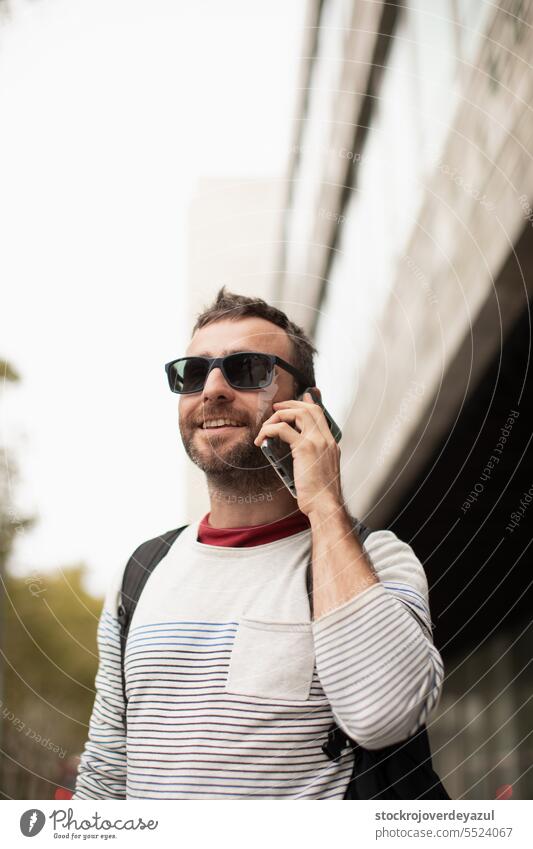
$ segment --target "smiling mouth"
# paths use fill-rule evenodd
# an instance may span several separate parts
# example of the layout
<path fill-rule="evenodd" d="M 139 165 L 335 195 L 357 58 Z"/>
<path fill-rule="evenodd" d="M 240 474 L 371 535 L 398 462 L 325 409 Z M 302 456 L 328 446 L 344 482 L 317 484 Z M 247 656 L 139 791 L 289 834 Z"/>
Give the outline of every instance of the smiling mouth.
<path fill-rule="evenodd" d="M 220 426 L 212 426 L 210 427 L 200 426 L 199 430 L 211 432 L 220 431 L 220 432 L 224 431 L 237 430 L 242 428 L 244 426 L 236 425 L 224 425 Z"/>
<path fill-rule="evenodd" d="M 220 419 L 207 419 L 197 426 L 202 431 L 211 433 L 242 429 L 246 425 L 236 422 L 234 422 L 229 419 L 225 419 L 221 417 Z"/>

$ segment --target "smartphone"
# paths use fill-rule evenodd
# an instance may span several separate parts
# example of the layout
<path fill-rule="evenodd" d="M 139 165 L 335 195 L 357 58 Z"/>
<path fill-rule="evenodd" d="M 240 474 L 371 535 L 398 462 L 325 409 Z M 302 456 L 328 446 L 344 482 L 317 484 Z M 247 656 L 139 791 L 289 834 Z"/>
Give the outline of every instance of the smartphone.
<path fill-rule="evenodd" d="M 276 437 L 266 437 L 260 446 L 262 451 L 292 495 L 295 499 L 297 495 L 294 480 L 293 461 L 290 446 L 285 442 Z M 303 397 L 306 392 L 310 393 L 315 403 L 319 404 L 322 408 L 329 427 L 337 443 L 339 442 L 342 436 L 342 432 L 324 406 L 321 400 L 320 395 L 314 387 L 308 387 L 296 400 L 303 400 Z"/>

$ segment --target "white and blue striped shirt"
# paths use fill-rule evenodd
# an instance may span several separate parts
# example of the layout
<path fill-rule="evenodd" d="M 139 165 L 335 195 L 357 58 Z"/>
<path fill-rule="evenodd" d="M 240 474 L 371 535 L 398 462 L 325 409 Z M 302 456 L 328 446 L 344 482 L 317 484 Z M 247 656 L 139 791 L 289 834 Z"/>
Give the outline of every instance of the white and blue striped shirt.
<path fill-rule="evenodd" d="M 305 573 L 311 554 L 311 529 L 252 548 L 206 545 L 197 541 L 198 521 L 186 528 L 148 579 L 132 619 L 126 652 L 127 738 L 122 720 L 123 704 L 118 613 L 123 566 L 108 589 L 98 629 L 99 664 L 94 705 L 73 799 L 343 799 L 353 766 L 353 752 L 348 746 L 334 763 L 321 750 L 333 721 L 365 748 L 375 749 L 398 742 L 419 729 L 439 702 L 444 672 L 441 658 L 433 643 L 426 576 L 412 548 L 387 530 L 373 531 L 363 544 L 381 581 L 316 621 L 311 620 Z"/>

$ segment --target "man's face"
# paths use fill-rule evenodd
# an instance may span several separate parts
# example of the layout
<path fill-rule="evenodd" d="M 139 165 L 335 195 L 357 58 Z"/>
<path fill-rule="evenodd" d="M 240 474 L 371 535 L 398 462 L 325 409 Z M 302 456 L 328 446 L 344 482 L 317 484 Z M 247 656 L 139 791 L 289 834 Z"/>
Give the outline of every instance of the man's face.
<path fill-rule="evenodd" d="M 202 391 L 181 396 L 179 402 L 179 425 L 184 447 L 190 459 L 210 477 L 220 479 L 221 484 L 249 489 L 272 481 L 273 470 L 259 448 L 253 443 L 262 423 L 273 414 L 272 402 L 295 398 L 294 378 L 288 373 L 276 365 L 271 385 L 258 390 L 237 390 L 227 383 L 220 369 L 216 368 L 210 372 Z M 239 351 L 255 351 L 277 355 L 292 364 L 293 360 L 290 339 L 282 329 L 262 318 L 246 317 L 236 320 L 221 320 L 203 327 L 195 333 L 186 351 L 187 356 L 216 356 Z M 219 427 L 203 427 L 206 422 L 226 417 L 238 422 L 238 426 Z"/>

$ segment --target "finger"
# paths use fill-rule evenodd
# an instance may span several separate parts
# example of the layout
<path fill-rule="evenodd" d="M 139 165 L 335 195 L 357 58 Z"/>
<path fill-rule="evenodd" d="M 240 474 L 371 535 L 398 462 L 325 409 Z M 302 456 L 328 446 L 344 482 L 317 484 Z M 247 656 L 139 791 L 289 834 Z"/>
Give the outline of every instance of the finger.
<path fill-rule="evenodd" d="M 320 407 L 320 405 L 316 402 L 311 393 L 307 392 L 302 396 L 297 399 L 289 399 L 277 401 L 273 402 L 273 406 L 291 404 L 316 406 Z M 321 399 L 321 392 L 317 389 L 319 396 Z"/>
<path fill-rule="evenodd" d="M 291 445 L 298 441 L 301 435 L 288 424 L 284 422 L 280 423 L 264 424 L 254 441 L 255 444 L 260 445 L 265 437 L 278 437 L 283 441 Z"/>
<path fill-rule="evenodd" d="M 325 430 L 321 425 L 320 419 L 316 419 L 307 417 L 306 413 L 299 410 L 291 409 L 277 411 L 264 423 L 274 423 L 278 421 L 284 421 L 293 422 L 300 432 L 313 441 L 326 441 L 328 444 L 334 441 L 326 420 L 325 422 Z"/>
<path fill-rule="evenodd" d="M 281 421 L 294 422 L 300 432 L 304 432 L 306 430 L 305 425 L 305 413 L 300 409 L 286 409 L 277 411 L 262 424 L 269 424 Z M 314 423 L 314 419 L 310 424 L 312 428 Z"/>
<path fill-rule="evenodd" d="M 279 408 L 274 412 L 280 412 L 282 410 L 291 408 L 309 412 L 313 419 L 314 424 L 316 424 L 318 431 L 328 443 L 334 439 L 323 411 L 322 407 L 313 401 L 307 402 L 292 400 L 287 401 L 275 402 L 272 406 Z M 306 426 L 305 432 L 310 432 Z"/>

